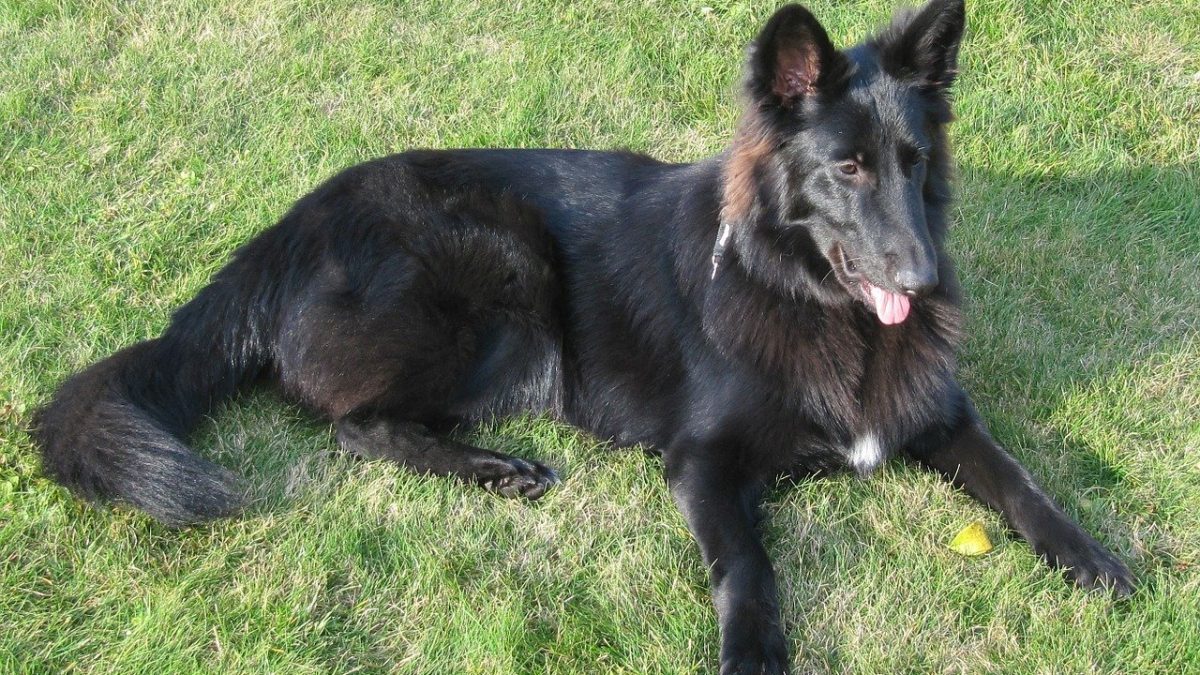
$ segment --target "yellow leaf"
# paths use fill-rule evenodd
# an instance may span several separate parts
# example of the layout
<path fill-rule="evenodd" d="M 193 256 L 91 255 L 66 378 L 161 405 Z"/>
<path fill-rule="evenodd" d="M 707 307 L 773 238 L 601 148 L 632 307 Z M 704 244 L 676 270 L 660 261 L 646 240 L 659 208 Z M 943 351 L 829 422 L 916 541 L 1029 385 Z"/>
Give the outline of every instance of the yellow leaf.
<path fill-rule="evenodd" d="M 982 555 L 990 551 L 993 546 L 981 522 L 975 521 L 963 528 L 949 544 L 949 548 L 963 555 L 970 556 Z"/>

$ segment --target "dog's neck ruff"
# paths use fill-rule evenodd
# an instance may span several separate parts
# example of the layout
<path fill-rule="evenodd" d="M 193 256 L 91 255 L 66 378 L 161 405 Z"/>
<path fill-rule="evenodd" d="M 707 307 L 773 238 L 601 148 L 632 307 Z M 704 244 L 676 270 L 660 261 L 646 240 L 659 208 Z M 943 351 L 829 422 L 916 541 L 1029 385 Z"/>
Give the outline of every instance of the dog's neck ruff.
<path fill-rule="evenodd" d="M 871 300 L 878 319 L 883 325 L 896 325 L 905 321 L 909 314 L 911 307 L 911 301 L 909 297 L 903 294 L 888 291 L 874 285 L 865 279 L 861 281 L 863 291 Z M 727 221 L 722 221 L 719 226 L 717 238 L 711 256 L 712 270 L 710 279 L 715 279 L 718 273 L 733 235 L 733 226 Z"/>

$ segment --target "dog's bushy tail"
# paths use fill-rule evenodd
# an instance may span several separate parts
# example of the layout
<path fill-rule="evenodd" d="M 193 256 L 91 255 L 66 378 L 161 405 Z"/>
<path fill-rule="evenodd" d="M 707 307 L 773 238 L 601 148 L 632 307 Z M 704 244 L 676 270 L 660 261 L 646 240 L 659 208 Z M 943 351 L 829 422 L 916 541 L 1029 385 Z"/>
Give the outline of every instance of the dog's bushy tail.
<path fill-rule="evenodd" d="M 132 345 L 72 376 L 63 383 L 50 402 L 35 414 L 30 433 L 40 447 L 45 473 L 88 501 L 119 500 L 133 505 L 165 524 L 180 526 L 228 515 L 238 510 L 244 498 L 235 474 L 192 453 L 182 438 L 216 402 L 232 395 L 240 385 L 256 376 L 268 364 L 268 350 L 262 342 L 265 320 L 251 284 L 254 275 L 240 274 L 236 260 L 193 300 L 179 309 L 163 336 Z"/>

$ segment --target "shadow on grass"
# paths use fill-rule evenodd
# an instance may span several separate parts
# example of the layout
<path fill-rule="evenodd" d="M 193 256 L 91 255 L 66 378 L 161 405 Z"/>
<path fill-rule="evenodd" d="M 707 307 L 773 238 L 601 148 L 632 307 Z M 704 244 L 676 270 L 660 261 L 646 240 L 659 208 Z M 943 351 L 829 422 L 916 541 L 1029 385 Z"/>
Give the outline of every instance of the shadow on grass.
<path fill-rule="evenodd" d="M 1096 425 L 1118 427 L 1123 420 L 1088 407 L 1089 398 L 1130 396 L 1118 385 L 1196 346 L 1197 324 L 1195 308 L 1200 301 L 1200 198 L 1194 186 L 1200 182 L 1200 167 L 1171 165 L 1072 177 L 1014 178 L 968 168 L 963 170 L 961 206 L 964 221 L 951 237 L 968 294 L 969 340 L 963 356 L 962 378 L 999 440 L 1032 466 L 1070 510 L 1076 506 L 1076 496 L 1088 488 L 1116 491 L 1128 488 L 1133 474 L 1144 481 L 1148 462 L 1132 449 L 1115 448 L 1088 430 Z M 1182 383 L 1165 383 L 1116 406 L 1151 411 L 1159 408 L 1155 399 L 1181 392 Z M 1161 444 L 1183 429 L 1184 419 L 1157 428 L 1160 437 L 1146 440 Z"/>

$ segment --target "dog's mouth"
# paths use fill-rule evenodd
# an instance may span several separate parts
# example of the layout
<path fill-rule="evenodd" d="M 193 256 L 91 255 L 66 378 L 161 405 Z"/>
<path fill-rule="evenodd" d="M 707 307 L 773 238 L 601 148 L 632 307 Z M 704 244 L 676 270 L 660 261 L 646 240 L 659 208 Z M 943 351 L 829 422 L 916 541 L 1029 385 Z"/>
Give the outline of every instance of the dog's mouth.
<path fill-rule="evenodd" d="M 885 325 L 895 325 L 904 322 L 911 310 L 911 299 L 906 295 L 889 291 L 870 282 L 858 267 L 853 259 L 845 254 L 840 244 L 834 244 L 829 256 L 835 275 L 849 293 L 874 310 L 879 321 Z"/>

